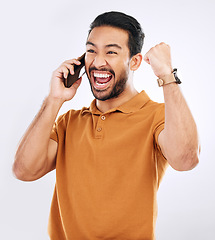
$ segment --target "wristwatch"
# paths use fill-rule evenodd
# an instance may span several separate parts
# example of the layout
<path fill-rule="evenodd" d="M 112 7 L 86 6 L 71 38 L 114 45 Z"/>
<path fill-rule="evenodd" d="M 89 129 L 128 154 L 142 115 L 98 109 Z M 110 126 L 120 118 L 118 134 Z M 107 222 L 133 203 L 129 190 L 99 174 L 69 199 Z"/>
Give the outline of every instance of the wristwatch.
<path fill-rule="evenodd" d="M 174 68 L 172 72 L 172 74 L 168 75 L 161 79 L 157 79 L 159 87 L 172 83 L 182 84 L 181 83 L 181 82 L 178 76 L 177 75 L 177 68 Z"/>

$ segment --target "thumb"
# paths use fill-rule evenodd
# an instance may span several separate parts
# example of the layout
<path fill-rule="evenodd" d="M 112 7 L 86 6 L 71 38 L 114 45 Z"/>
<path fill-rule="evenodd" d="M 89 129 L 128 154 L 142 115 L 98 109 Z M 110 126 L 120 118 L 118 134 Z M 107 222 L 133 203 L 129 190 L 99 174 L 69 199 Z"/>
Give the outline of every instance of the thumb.
<path fill-rule="evenodd" d="M 149 64 L 150 64 L 150 62 L 149 58 L 147 54 L 145 54 L 144 59 L 145 62 Z"/>
<path fill-rule="evenodd" d="M 82 77 L 78 79 L 70 88 L 75 88 L 75 90 L 77 90 L 81 83 L 82 79 Z"/>
<path fill-rule="evenodd" d="M 65 86 L 64 91 L 65 102 L 66 101 L 68 101 L 72 99 L 75 95 L 77 90 L 81 83 L 81 78 L 77 80 L 70 88 L 66 88 Z"/>

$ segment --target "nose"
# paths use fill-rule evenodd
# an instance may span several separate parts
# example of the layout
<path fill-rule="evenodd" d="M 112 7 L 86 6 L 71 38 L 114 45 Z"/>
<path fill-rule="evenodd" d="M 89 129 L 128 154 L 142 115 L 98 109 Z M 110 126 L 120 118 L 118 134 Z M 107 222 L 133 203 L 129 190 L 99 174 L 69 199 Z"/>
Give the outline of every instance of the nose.
<path fill-rule="evenodd" d="M 102 55 L 104 54 L 97 54 L 94 59 L 93 61 L 93 65 L 97 68 L 98 68 L 98 69 L 107 65 L 107 63 L 104 56 Z"/>

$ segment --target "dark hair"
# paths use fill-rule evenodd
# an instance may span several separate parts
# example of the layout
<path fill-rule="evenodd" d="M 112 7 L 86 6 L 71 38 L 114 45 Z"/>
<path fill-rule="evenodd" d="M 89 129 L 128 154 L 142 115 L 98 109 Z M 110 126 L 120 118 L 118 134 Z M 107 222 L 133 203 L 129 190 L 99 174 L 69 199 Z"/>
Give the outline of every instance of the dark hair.
<path fill-rule="evenodd" d="M 105 26 L 110 26 L 119 28 L 124 30 L 128 32 L 129 35 L 128 46 L 130 53 L 130 57 L 131 57 L 141 52 L 144 40 L 145 35 L 142 30 L 141 26 L 138 21 L 134 18 L 130 16 L 120 12 L 110 11 L 112 12 L 106 12 L 96 17 L 94 21 L 91 23 L 89 33 L 96 27 Z"/>

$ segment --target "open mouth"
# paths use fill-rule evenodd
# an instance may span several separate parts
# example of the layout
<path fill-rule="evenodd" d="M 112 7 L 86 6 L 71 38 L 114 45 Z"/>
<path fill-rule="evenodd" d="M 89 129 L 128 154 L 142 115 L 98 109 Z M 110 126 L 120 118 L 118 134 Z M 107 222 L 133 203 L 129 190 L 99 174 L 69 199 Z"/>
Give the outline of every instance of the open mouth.
<path fill-rule="evenodd" d="M 94 88 L 100 90 L 105 90 L 110 84 L 110 82 L 113 76 L 112 74 L 99 72 L 93 72 L 92 77 L 93 75 L 94 84 Z"/>

